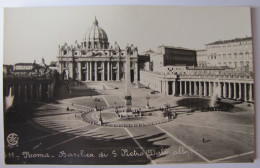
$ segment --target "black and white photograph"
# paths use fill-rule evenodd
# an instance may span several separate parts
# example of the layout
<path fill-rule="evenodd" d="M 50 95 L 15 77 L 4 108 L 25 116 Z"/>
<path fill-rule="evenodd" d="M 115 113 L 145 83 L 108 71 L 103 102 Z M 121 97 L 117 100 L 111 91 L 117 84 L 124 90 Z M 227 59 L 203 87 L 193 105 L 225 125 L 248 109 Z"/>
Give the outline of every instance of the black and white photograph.
<path fill-rule="evenodd" d="M 4 157 L 6 165 L 150 165 L 190 163 L 253 163 L 255 158 L 255 101 L 253 41 L 251 23 L 251 7 L 197 7 L 163 6 L 110 6 L 37 7 L 4 7 L 3 60 L 3 91 Z"/>

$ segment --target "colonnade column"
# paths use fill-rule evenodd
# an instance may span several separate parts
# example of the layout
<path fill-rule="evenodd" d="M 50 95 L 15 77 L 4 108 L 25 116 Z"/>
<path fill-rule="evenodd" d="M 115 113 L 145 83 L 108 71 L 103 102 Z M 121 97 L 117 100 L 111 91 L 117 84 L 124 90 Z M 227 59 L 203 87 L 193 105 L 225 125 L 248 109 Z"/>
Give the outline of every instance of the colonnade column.
<path fill-rule="evenodd" d="M 46 85 L 48 86 L 48 99 L 52 98 L 51 97 L 51 84 Z"/>
<path fill-rule="evenodd" d="M 245 102 L 247 99 L 247 85 L 248 84 L 244 83 L 244 98 L 243 98 Z"/>
<path fill-rule="evenodd" d="M 94 80 L 97 81 L 98 73 L 97 62 L 95 62 L 95 68 L 94 66 L 95 70 Z"/>
<path fill-rule="evenodd" d="M 33 95 L 33 84 L 31 84 L 30 87 L 30 96 L 32 102 L 34 100 Z"/>
<path fill-rule="evenodd" d="M 28 100 L 27 97 L 28 97 L 27 92 L 27 84 L 25 84 L 24 87 L 24 100 L 27 101 Z"/>
<path fill-rule="evenodd" d="M 240 100 L 242 97 L 242 93 L 241 95 L 242 89 L 242 83 L 240 83 L 238 84 L 239 88 L 238 91 L 239 89 L 238 96 Z"/>
<path fill-rule="evenodd" d="M 249 92 L 248 97 L 249 95 L 249 101 L 252 101 L 252 84 L 249 84 Z"/>
<path fill-rule="evenodd" d="M 38 94 L 40 101 L 42 97 L 42 86 L 40 82 L 39 87 L 39 94 Z"/>
<path fill-rule="evenodd" d="M 18 97 L 17 95 L 18 100 L 21 100 L 21 85 L 19 83 L 18 88 Z"/>
<path fill-rule="evenodd" d="M 105 64 L 103 60 L 102 63 L 102 81 L 105 81 Z"/>
<path fill-rule="evenodd" d="M 107 65 L 107 81 L 111 80 L 110 79 L 110 62 L 108 60 Z"/>
<path fill-rule="evenodd" d="M 233 90 L 234 90 L 234 94 L 233 99 L 236 99 L 237 98 L 237 94 L 236 83 L 234 83 Z"/>

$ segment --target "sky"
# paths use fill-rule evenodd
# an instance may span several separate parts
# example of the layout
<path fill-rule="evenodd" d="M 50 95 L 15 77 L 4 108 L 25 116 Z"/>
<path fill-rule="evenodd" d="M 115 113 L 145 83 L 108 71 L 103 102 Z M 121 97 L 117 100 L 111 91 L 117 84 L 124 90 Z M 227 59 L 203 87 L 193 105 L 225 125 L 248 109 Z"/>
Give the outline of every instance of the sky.
<path fill-rule="evenodd" d="M 205 44 L 220 40 L 224 40 L 251 36 L 251 28 L 250 9 L 242 7 L 186 7 L 152 6 L 90 6 L 86 7 L 41 7 L 19 8 L 5 8 L 4 13 L 4 41 L 3 64 L 12 64 L 24 62 L 33 62 L 35 59 L 38 64 L 43 57 L 48 65 L 51 61 L 57 61 L 58 46 L 65 43 L 72 44 L 77 40 L 80 43 L 87 33 L 89 28 L 93 25 L 94 18 L 97 18 L 100 27 L 104 29 L 107 34 L 110 44 L 113 45 L 117 41 L 121 48 L 125 48 L 127 44 L 133 44 L 138 47 L 139 53 L 151 49 L 156 51 L 158 46 L 164 45 L 194 49 L 201 49 L 205 48 Z"/>

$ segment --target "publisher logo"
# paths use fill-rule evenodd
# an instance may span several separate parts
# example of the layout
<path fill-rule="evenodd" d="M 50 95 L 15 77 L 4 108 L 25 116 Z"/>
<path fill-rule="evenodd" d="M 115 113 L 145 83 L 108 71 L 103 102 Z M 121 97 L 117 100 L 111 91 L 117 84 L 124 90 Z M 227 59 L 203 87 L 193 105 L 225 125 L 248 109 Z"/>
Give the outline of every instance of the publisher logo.
<path fill-rule="evenodd" d="M 10 133 L 7 137 L 7 140 L 8 146 L 12 148 L 12 147 L 17 146 L 18 146 L 19 138 L 19 136 L 18 135 L 14 133 Z"/>

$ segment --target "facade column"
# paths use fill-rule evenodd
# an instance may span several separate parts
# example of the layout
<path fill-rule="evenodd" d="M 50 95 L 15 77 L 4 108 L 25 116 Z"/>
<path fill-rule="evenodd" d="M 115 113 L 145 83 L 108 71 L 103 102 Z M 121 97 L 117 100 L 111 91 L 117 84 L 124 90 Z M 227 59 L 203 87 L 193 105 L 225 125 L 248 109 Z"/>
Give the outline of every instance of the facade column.
<path fill-rule="evenodd" d="M 184 83 L 184 95 L 187 95 L 187 84 L 185 80 Z"/>
<path fill-rule="evenodd" d="M 247 101 L 247 85 L 248 84 L 244 83 L 244 101 Z"/>
<path fill-rule="evenodd" d="M 94 80 L 92 79 L 93 75 L 92 74 L 93 70 L 92 66 L 92 62 L 89 62 L 90 67 L 89 71 L 90 81 Z"/>
<path fill-rule="evenodd" d="M 202 85 L 203 86 L 201 81 L 199 81 L 199 95 L 202 96 L 203 96 L 202 91 L 202 87 L 203 89 Z"/>
<path fill-rule="evenodd" d="M 209 87 L 208 96 L 211 97 L 212 95 L 212 87 L 211 82 L 207 82 L 209 83 Z"/>
<path fill-rule="evenodd" d="M 172 84 L 172 95 L 176 95 L 176 81 L 173 81 Z"/>
<path fill-rule="evenodd" d="M 113 75 L 113 62 L 111 62 L 111 67 L 110 65 L 111 70 L 110 73 L 111 71 L 110 77 L 111 75 L 111 80 L 114 80 Z"/>
<path fill-rule="evenodd" d="M 191 88 L 192 83 L 193 82 L 189 81 L 189 94 L 191 97 L 192 93 L 192 86 Z"/>
<path fill-rule="evenodd" d="M 165 82 L 165 94 L 168 95 L 169 95 L 169 84 L 167 80 Z"/>
<path fill-rule="evenodd" d="M 87 82 L 89 79 L 89 62 L 86 62 L 86 65 L 85 78 Z"/>
<path fill-rule="evenodd" d="M 58 64 L 59 68 L 59 73 L 62 74 L 63 64 L 62 62 L 59 62 L 59 66 Z"/>
<path fill-rule="evenodd" d="M 94 80 L 97 81 L 98 77 L 98 73 L 97 62 L 95 60 L 95 66 L 94 64 L 95 68 L 94 66 L 95 71 Z"/>
<path fill-rule="evenodd" d="M 232 96 L 232 85 L 230 81 L 229 83 L 229 97 L 231 100 Z"/>
<path fill-rule="evenodd" d="M 81 66 L 81 62 L 78 62 L 78 80 L 81 81 L 82 79 L 82 74 L 80 73 L 82 72 L 81 68 L 82 70 Z"/>
<path fill-rule="evenodd" d="M 69 62 L 69 78 L 74 79 L 73 66 L 73 62 Z"/>
<path fill-rule="evenodd" d="M 213 80 L 212 87 L 212 95 L 215 93 L 216 96 L 217 92 L 216 94 L 215 91 L 216 84 Z M 219 96 L 219 95 L 218 94 L 218 96 Z"/>
<path fill-rule="evenodd" d="M 110 81 L 110 62 L 108 60 L 107 65 L 107 81 Z"/>
<path fill-rule="evenodd" d="M 25 84 L 24 87 L 24 100 L 27 101 L 28 99 L 28 97 L 27 92 L 28 94 L 27 88 L 27 84 Z"/>
<path fill-rule="evenodd" d="M 194 95 L 197 95 L 197 81 L 194 81 Z"/>
<path fill-rule="evenodd" d="M 226 84 L 227 83 L 223 82 L 223 98 L 226 98 Z"/>
<path fill-rule="evenodd" d="M 235 82 L 233 87 L 234 91 L 234 94 L 233 99 L 235 99 L 236 101 L 237 97 L 237 93 L 236 84 Z"/>
<path fill-rule="evenodd" d="M 103 60 L 102 63 L 102 81 L 105 81 L 105 64 Z"/>
<path fill-rule="evenodd" d="M 182 81 L 180 81 L 180 94 L 178 95 L 182 96 Z"/>
<path fill-rule="evenodd" d="M 134 72 L 134 83 L 136 83 L 137 85 L 138 81 L 138 64 L 136 61 L 134 64 L 134 69 L 135 67 Z"/>
<path fill-rule="evenodd" d="M 204 83 L 204 96 L 207 96 L 207 88 L 205 80 Z"/>
<path fill-rule="evenodd" d="M 119 60 L 117 63 L 117 71 L 116 80 L 119 81 L 120 79 L 120 69 Z"/>

